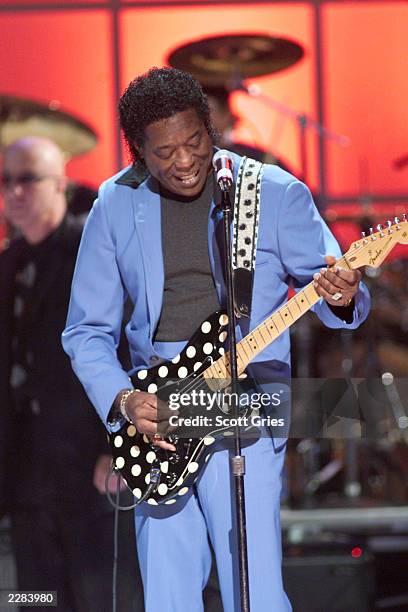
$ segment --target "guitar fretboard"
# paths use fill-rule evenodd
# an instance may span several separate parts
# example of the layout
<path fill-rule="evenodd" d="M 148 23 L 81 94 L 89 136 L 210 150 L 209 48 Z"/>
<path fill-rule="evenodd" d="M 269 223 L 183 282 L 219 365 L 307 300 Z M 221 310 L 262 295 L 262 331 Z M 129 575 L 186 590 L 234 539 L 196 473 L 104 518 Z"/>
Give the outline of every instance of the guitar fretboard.
<path fill-rule="evenodd" d="M 237 365 L 238 375 L 242 375 L 249 363 L 263 350 L 317 303 L 321 298 L 316 291 L 312 281 L 258 326 L 248 335 L 237 343 Z M 203 375 L 209 387 L 213 390 L 223 388 L 229 385 L 231 376 L 229 351 L 206 369 Z M 349 262 L 343 257 L 335 263 L 343 267 L 350 268 Z"/>

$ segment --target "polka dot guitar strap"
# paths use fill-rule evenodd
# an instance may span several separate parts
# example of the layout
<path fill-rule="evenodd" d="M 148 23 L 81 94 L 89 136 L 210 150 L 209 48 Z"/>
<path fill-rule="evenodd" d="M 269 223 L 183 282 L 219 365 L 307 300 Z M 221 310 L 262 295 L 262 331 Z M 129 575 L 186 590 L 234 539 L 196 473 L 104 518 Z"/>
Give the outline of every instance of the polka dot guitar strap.
<path fill-rule="evenodd" d="M 261 181 L 264 164 L 243 156 L 238 170 L 235 194 L 233 230 L 232 261 L 234 284 L 235 310 L 238 317 L 242 316 L 249 317 L 251 309 L 253 280 L 255 267 L 261 197 Z"/>

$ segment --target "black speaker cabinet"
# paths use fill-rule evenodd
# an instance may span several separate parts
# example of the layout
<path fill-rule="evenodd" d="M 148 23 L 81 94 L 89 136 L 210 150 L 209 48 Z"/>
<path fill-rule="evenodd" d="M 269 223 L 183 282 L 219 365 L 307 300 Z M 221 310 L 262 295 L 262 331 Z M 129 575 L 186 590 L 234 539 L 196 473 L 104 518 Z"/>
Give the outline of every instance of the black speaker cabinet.
<path fill-rule="evenodd" d="M 283 564 L 283 576 L 286 591 L 295 612 L 372 612 L 375 587 L 373 557 L 368 554 L 364 554 L 358 558 L 353 558 L 351 554 L 340 553 L 332 554 L 323 553 L 305 554 L 298 550 L 296 554 L 289 553 L 285 556 Z"/>

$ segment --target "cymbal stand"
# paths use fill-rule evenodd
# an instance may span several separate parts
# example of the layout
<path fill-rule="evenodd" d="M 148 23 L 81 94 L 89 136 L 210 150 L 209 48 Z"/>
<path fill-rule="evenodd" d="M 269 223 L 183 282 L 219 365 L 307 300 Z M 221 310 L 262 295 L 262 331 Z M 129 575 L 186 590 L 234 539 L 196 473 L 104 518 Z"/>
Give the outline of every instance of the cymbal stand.
<path fill-rule="evenodd" d="M 351 434 L 345 438 L 345 446 L 344 465 L 345 469 L 344 486 L 343 490 L 346 497 L 350 499 L 355 499 L 361 496 L 361 484 L 359 480 L 358 461 L 358 453 L 357 442 L 353 434 L 353 424 L 346 423 L 347 433 Z M 352 375 L 353 367 L 352 342 L 353 342 L 350 330 L 341 330 L 341 343 L 343 359 L 342 360 L 342 367 L 343 373 L 346 379 L 350 380 Z"/>
<path fill-rule="evenodd" d="M 321 137 L 333 141 L 341 146 L 346 147 L 350 145 L 350 139 L 343 135 L 338 134 L 328 129 L 305 113 L 300 113 L 263 93 L 259 86 L 254 84 L 246 85 L 240 80 L 236 80 L 230 88 L 230 91 L 244 91 L 250 96 L 259 100 L 267 106 L 296 121 L 298 127 L 299 149 L 301 164 L 301 172 L 300 177 L 302 181 L 307 182 L 308 178 L 308 162 L 307 143 L 306 138 L 308 129 L 314 130 Z"/>

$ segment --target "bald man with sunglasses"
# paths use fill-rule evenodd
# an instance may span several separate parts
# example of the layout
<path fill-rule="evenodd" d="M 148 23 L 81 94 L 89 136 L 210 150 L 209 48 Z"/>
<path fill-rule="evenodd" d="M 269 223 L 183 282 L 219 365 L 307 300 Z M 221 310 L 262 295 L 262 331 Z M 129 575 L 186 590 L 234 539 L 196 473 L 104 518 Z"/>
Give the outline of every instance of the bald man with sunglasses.
<path fill-rule="evenodd" d="M 5 149 L 0 181 L 5 217 L 18 236 L 0 256 L 0 514 L 10 513 L 19 590 L 57 590 L 58 610 L 65 612 L 98 612 L 111 610 L 111 584 L 113 553 L 113 512 L 104 494 L 105 478 L 110 458 L 103 427 L 93 410 L 60 345 L 60 335 L 64 326 L 77 250 L 82 232 L 83 220 L 67 213 L 65 161 L 61 151 L 51 140 L 31 137 L 18 140 Z M 121 517 L 120 535 L 131 541 L 121 548 L 127 558 L 120 561 L 119 610 L 142 610 L 142 595 L 137 576 L 136 558 L 131 546 L 134 540 L 131 518 Z"/>

